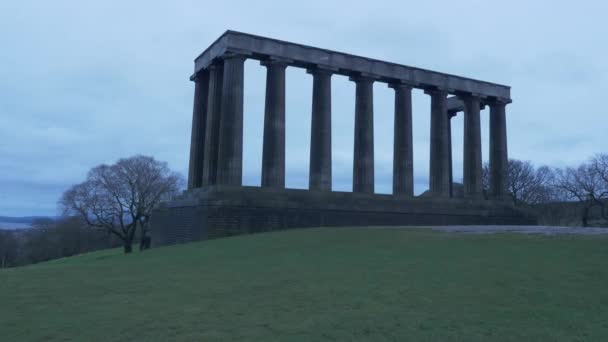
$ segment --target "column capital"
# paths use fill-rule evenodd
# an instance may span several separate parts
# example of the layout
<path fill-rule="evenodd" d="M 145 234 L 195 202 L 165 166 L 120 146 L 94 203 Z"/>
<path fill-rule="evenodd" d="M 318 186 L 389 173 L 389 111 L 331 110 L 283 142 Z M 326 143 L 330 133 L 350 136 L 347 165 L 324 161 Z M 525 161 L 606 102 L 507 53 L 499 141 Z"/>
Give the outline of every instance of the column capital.
<path fill-rule="evenodd" d="M 491 97 L 484 100 L 484 103 L 490 106 L 505 106 L 508 104 L 512 103 L 512 99 L 502 98 Z"/>
<path fill-rule="evenodd" d="M 318 64 L 317 65 L 311 66 L 306 69 L 308 74 L 317 75 L 327 75 L 331 77 L 334 74 L 339 70 L 336 68 Z"/>
<path fill-rule="evenodd" d="M 271 55 L 268 59 L 262 60 L 260 61 L 260 65 L 268 67 L 271 66 L 287 67 L 289 65 L 293 63 L 292 59 L 281 58 L 272 56 Z"/>
<path fill-rule="evenodd" d="M 387 84 L 388 87 L 396 90 L 399 89 L 404 89 L 409 90 L 413 89 L 416 85 L 415 84 L 399 80 L 397 81 L 392 81 Z"/>
<path fill-rule="evenodd" d="M 190 76 L 189 80 L 193 82 L 197 82 L 203 80 L 206 74 L 207 76 L 209 71 L 207 67 L 207 69 L 202 69 Z"/>
<path fill-rule="evenodd" d="M 479 105 L 480 109 L 484 109 L 485 105 L 487 101 L 487 97 L 474 93 L 461 93 L 456 95 L 457 98 L 463 103 L 465 108 L 464 109 L 466 112 L 466 107 L 471 105 L 476 102 Z"/>
<path fill-rule="evenodd" d="M 446 99 L 449 92 L 447 88 L 432 87 L 434 88 L 425 88 L 424 91 L 425 94 L 433 96 L 436 95 L 442 95 L 446 96 Z"/>
<path fill-rule="evenodd" d="M 248 58 L 249 54 L 245 53 L 234 52 L 228 51 L 219 57 L 219 59 L 223 60 L 234 59 L 240 59 L 244 61 L 245 60 Z"/>
<path fill-rule="evenodd" d="M 206 68 L 209 70 L 214 70 L 222 66 L 221 61 L 216 61 L 212 63 Z"/>
<path fill-rule="evenodd" d="M 359 73 L 349 76 L 349 80 L 358 83 L 372 83 L 377 80 L 377 77 L 372 76 L 371 74 L 365 73 Z"/>
<path fill-rule="evenodd" d="M 477 100 L 481 102 L 481 101 L 486 99 L 488 97 L 478 93 L 470 93 L 460 92 L 456 94 L 456 96 L 457 98 L 463 101 L 472 100 Z"/>

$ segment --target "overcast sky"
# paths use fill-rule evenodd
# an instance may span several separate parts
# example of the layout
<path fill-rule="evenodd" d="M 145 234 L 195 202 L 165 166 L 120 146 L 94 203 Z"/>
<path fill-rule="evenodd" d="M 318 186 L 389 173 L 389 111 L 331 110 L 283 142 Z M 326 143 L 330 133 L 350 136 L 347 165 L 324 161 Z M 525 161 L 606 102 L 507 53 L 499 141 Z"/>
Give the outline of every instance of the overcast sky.
<path fill-rule="evenodd" d="M 82 181 L 91 167 L 136 154 L 150 155 L 169 164 L 171 168 L 186 175 L 188 163 L 193 85 L 188 79 L 193 69 L 193 59 L 227 29 L 241 31 L 483 80 L 512 86 L 513 103 L 507 107 L 509 156 L 557 167 L 574 165 L 599 152 L 608 152 L 608 111 L 605 106 L 608 89 L 608 6 L 606 1 L 360 1 L 116 1 L 48 1 L 8 0 L 0 2 L 0 215 L 56 215 L 56 201 L 67 186 Z M 296 68 L 287 68 L 287 187 L 301 188 L 307 187 L 310 137 L 311 76 Z M 341 76 L 333 76 L 333 189 L 351 191 L 354 117 L 354 84 Z M 244 184 L 260 185 L 265 69 L 256 61 L 247 61 L 245 68 L 245 113 Z M 377 192 L 391 191 L 393 120 L 393 90 L 378 82 L 374 86 L 375 171 Z M 420 91 L 414 91 L 414 126 L 416 193 L 426 190 L 428 181 L 429 127 L 429 98 Z M 454 180 L 462 178 L 462 114 L 453 120 Z M 483 160 L 488 160 L 488 110 L 482 112 Z"/>

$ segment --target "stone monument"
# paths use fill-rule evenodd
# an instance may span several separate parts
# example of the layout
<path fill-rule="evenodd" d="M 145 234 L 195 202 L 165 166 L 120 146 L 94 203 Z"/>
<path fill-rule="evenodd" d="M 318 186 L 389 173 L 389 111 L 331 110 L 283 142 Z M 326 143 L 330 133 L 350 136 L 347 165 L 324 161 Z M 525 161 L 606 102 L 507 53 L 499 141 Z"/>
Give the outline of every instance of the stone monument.
<path fill-rule="evenodd" d="M 164 204 L 151 216 L 152 244 L 156 246 L 238 234 L 299 227 L 374 225 L 414 225 L 535 224 L 537 219 L 509 205 L 506 188 L 507 162 L 506 105 L 511 102 L 510 87 L 443 73 L 227 30 L 196 59 L 192 80 L 195 86 L 188 182 L 188 188 L 180 198 Z M 305 68 L 312 77 L 312 110 L 309 181 L 309 190 L 285 189 L 285 71 L 287 67 Z M 243 120 L 243 93 L 244 63 L 246 59 L 259 60 L 267 69 L 261 187 L 242 186 Z M 332 192 L 331 81 L 334 74 L 347 76 L 356 84 L 353 178 L 353 192 Z M 373 82 L 382 82 L 394 90 L 394 144 L 393 191 L 391 195 L 374 193 Z M 431 98 L 430 118 L 431 124 L 429 190 L 425 196 L 414 196 L 412 123 L 412 88 L 423 89 Z M 452 198 L 451 117 L 464 111 L 463 198 Z M 485 199 L 482 182 L 480 110 L 486 105 L 490 110 L 490 199 Z"/>

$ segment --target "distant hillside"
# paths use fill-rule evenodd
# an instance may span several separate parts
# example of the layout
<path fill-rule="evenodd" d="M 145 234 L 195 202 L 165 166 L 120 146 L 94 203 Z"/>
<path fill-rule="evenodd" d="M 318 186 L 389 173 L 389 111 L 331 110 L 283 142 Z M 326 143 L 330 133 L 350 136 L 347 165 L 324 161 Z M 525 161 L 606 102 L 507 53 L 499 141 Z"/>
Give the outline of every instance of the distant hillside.
<path fill-rule="evenodd" d="M 0 216 L 0 229 L 24 229 L 32 227 L 32 222 L 37 219 L 41 218 L 45 218 L 56 219 L 56 217 L 40 216 L 13 217 L 5 216 Z"/>

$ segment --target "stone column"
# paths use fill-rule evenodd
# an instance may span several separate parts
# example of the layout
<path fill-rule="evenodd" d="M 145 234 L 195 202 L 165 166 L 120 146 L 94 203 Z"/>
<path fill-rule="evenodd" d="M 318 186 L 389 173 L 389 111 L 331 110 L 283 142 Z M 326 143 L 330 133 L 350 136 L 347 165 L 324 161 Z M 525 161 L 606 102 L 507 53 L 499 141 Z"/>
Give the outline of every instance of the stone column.
<path fill-rule="evenodd" d="M 464 132 L 463 171 L 463 180 L 464 194 L 465 198 L 478 199 L 483 198 L 482 169 L 481 135 L 480 116 L 480 100 L 477 96 L 466 95 L 460 97 L 464 104 Z"/>
<path fill-rule="evenodd" d="M 219 61 L 209 66 L 209 88 L 207 100 L 207 119 L 205 139 L 205 147 L 203 167 L 203 185 L 215 185 L 217 182 L 217 170 L 219 151 L 219 137 L 221 114 L 221 105 L 223 81 L 223 61 Z"/>
<path fill-rule="evenodd" d="M 373 79 L 362 76 L 353 76 L 350 80 L 356 82 L 355 124 L 354 141 L 353 176 L 353 192 L 374 193 L 374 155 L 373 132 Z"/>
<path fill-rule="evenodd" d="M 243 137 L 243 89 L 244 67 L 245 56 L 237 54 L 229 53 L 223 57 L 224 59 L 224 67 L 222 92 L 219 149 L 217 176 L 217 184 L 242 186 L 242 159 Z"/>
<path fill-rule="evenodd" d="M 268 187 L 285 188 L 285 71 L 287 64 L 283 61 L 270 60 L 261 63 L 267 68 L 265 107 L 263 149 L 262 171 L 261 178 L 261 186 Z"/>
<path fill-rule="evenodd" d="M 188 181 L 188 189 L 201 187 L 202 183 L 202 174 L 204 153 L 207 112 L 206 104 L 207 102 L 206 97 L 208 92 L 209 82 L 209 72 L 206 70 L 202 70 L 191 79 L 195 82 L 195 87 L 193 111 L 190 153 Z"/>
<path fill-rule="evenodd" d="M 449 197 L 449 135 L 448 126 L 449 122 L 446 103 L 447 98 L 447 94 L 446 90 L 432 89 L 424 92 L 431 96 L 431 117 L 430 150 L 430 159 L 429 192 L 433 197 Z"/>
<path fill-rule="evenodd" d="M 452 198 L 453 196 L 453 185 L 454 181 L 453 174 L 453 159 L 452 140 L 451 119 L 457 115 L 457 112 L 451 111 L 448 108 L 448 143 L 449 165 L 449 197 Z"/>
<path fill-rule="evenodd" d="M 505 109 L 507 102 L 498 100 L 489 102 L 490 110 L 490 192 L 491 198 L 499 200 L 505 200 L 507 196 L 507 183 L 508 161 L 506 123 Z"/>
<path fill-rule="evenodd" d="M 413 171 L 413 157 L 412 114 L 412 100 L 411 93 L 412 87 L 405 84 L 398 83 L 388 85 L 395 90 L 394 127 L 394 143 L 393 150 L 394 154 L 393 167 L 393 195 L 402 195 L 412 197 L 414 184 Z"/>
<path fill-rule="evenodd" d="M 331 150 L 331 80 L 332 72 L 329 70 L 317 67 L 307 71 L 313 75 L 313 88 L 312 111 L 311 133 L 309 183 L 309 190 L 324 191 L 331 191 L 332 187 Z"/>

